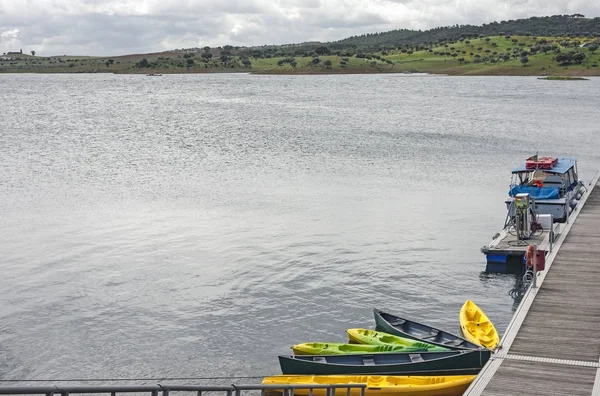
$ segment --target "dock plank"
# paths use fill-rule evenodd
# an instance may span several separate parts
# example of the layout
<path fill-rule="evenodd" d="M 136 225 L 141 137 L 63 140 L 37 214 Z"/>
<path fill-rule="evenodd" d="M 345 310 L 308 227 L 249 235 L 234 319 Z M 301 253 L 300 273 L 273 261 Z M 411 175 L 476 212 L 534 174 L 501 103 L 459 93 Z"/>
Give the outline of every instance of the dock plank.
<path fill-rule="evenodd" d="M 494 379 L 485 390 L 485 395 L 503 396 L 508 395 L 555 395 L 590 396 L 592 390 L 597 369 L 589 367 L 583 367 L 511 360 L 505 360 L 501 366 L 504 372 L 503 376 Z"/>

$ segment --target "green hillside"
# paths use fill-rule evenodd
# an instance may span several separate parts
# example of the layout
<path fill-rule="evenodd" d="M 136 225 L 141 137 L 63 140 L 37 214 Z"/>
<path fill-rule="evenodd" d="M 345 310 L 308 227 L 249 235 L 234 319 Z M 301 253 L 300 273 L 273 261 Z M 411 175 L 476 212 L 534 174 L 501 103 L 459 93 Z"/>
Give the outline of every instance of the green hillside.
<path fill-rule="evenodd" d="M 599 75 L 600 51 L 600 18 L 590 19 L 577 14 L 570 16 L 559 16 L 505 21 L 479 26 L 459 26 L 433 29 L 425 32 L 399 31 L 353 37 L 333 43 L 307 43 L 281 46 L 239 47 L 228 46 L 213 48 L 209 47 L 184 49 L 150 54 L 138 54 L 114 57 L 76 57 L 72 56 L 48 57 L 25 55 L 4 56 L 0 61 L 0 72 L 30 72 L 141 73 L 145 74 L 174 73 L 235 72 L 298 74 L 337 73 L 417 72 L 459 75 Z M 518 30 L 548 31 L 553 34 L 538 35 L 529 31 L 518 35 L 508 33 L 489 35 L 477 33 L 483 31 Z M 552 33 L 562 29 L 564 34 Z"/>
<path fill-rule="evenodd" d="M 558 15 L 494 22 L 480 26 L 468 25 L 458 25 L 435 28 L 423 31 L 408 30 L 404 29 L 380 33 L 374 33 L 351 37 L 335 42 L 345 47 L 352 46 L 359 48 L 368 48 L 391 47 L 403 45 L 432 44 L 443 41 L 457 40 L 461 38 L 473 38 L 481 36 L 499 36 L 510 35 L 523 36 L 527 35 L 538 36 L 561 36 L 600 37 L 600 17 L 592 18 L 585 18 L 582 14 Z"/>

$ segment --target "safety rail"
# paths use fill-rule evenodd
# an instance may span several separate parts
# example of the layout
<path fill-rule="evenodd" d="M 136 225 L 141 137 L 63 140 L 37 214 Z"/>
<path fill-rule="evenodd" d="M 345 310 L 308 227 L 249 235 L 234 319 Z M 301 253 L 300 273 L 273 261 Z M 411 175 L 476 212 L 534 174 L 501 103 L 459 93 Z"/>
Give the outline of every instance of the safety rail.
<path fill-rule="evenodd" d="M 191 385 L 166 385 L 112 386 L 14 386 L 0 387 L 0 395 L 39 395 L 52 396 L 56 395 L 67 396 L 71 394 L 108 394 L 115 396 L 119 393 L 148 393 L 152 396 L 169 396 L 169 392 L 196 392 L 196 396 L 202 396 L 202 392 L 222 392 L 227 396 L 241 396 L 243 391 L 261 391 L 261 396 L 265 395 L 266 391 L 279 391 L 285 396 L 293 396 L 296 390 L 308 390 L 308 396 L 313 396 L 313 391 L 317 389 L 326 389 L 326 396 L 335 396 L 337 389 L 345 389 L 346 396 L 350 396 L 352 388 L 360 390 L 360 396 L 364 396 L 366 384 L 355 383 L 353 384 L 267 384 L 245 385 L 215 386 Z"/>

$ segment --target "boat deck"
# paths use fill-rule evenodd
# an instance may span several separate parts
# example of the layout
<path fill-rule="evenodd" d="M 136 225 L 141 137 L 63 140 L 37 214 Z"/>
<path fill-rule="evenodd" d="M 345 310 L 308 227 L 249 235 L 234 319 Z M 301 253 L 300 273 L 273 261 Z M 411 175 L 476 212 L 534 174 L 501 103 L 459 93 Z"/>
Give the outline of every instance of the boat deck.
<path fill-rule="evenodd" d="M 487 262 L 486 272 L 515 273 L 520 273 L 524 271 L 524 256 L 529 244 L 533 244 L 548 253 L 552 250 L 552 244 L 550 241 L 550 229 L 545 229 L 541 234 L 533 235 L 529 239 L 519 241 L 516 235 L 510 234 L 505 228 L 488 246 L 481 249 L 485 249 Z M 554 242 L 562 232 L 566 228 L 567 224 L 554 223 L 553 227 L 554 237 Z"/>
<path fill-rule="evenodd" d="M 517 236 L 504 231 L 494 242 L 489 248 L 490 253 L 497 251 L 508 252 L 518 252 L 525 253 L 529 244 L 535 244 L 541 249 L 545 249 L 546 245 L 549 243 L 548 238 L 550 230 L 544 230 L 542 234 L 532 236 L 528 239 L 523 241 L 518 241 Z M 557 224 L 554 224 L 555 230 L 561 225 Z"/>
<path fill-rule="evenodd" d="M 553 251 L 547 258 L 546 265 L 548 269 L 538 277 L 538 288 L 530 288 L 524 297 L 500 344 L 500 349 L 494 355 L 464 395 L 515 395 L 519 394 L 536 395 L 600 395 L 600 303 L 600 189 L 596 178 L 590 192 L 578 206 L 578 212 L 571 216 L 575 220 L 567 224 Z"/>

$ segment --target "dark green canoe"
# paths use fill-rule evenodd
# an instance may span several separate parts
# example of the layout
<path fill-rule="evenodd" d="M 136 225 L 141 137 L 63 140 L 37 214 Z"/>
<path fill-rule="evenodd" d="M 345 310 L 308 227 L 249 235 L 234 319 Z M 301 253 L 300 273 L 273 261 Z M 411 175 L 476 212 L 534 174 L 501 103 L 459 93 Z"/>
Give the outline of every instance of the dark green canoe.
<path fill-rule="evenodd" d="M 364 354 L 326 355 L 313 356 L 309 355 L 279 356 L 280 366 L 283 374 L 288 375 L 296 374 L 300 375 L 345 375 L 349 374 L 400 375 L 462 375 L 477 374 L 490 358 L 492 352 L 486 348 L 477 350 L 458 350 L 445 352 L 397 353 Z"/>
<path fill-rule="evenodd" d="M 459 350 L 480 349 L 480 346 L 470 342 L 463 338 L 436 328 L 413 321 L 376 309 L 374 309 L 374 317 L 377 330 L 398 336 L 405 337 L 425 342 L 454 350 Z"/>

